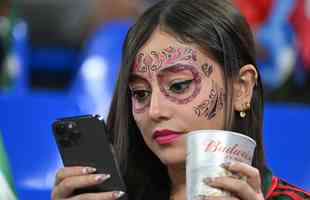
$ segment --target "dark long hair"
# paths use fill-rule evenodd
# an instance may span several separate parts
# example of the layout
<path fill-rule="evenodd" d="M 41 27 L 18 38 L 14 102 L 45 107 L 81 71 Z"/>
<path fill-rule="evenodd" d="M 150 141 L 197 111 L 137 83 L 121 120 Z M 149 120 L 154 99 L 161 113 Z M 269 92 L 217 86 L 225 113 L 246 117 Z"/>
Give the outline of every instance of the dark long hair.
<path fill-rule="evenodd" d="M 143 199 L 168 199 L 171 186 L 166 167 L 160 161 L 149 149 L 145 144 L 138 128 L 134 120 L 131 108 L 131 101 L 128 84 L 131 70 L 136 56 L 139 50 L 146 42 L 157 27 L 177 38 L 184 43 L 193 44 L 197 45 L 211 56 L 221 65 L 225 81 L 225 86 L 227 93 L 226 97 L 225 118 L 225 129 L 240 132 L 252 138 L 257 142 L 257 146 L 253 160 L 253 166 L 259 169 L 262 175 L 264 164 L 264 156 L 262 140 L 263 102 L 263 91 L 260 76 L 258 76 L 257 84 L 254 88 L 251 105 L 246 117 L 241 119 L 233 109 L 232 103 L 233 89 L 233 82 L 238 76 L 240 68 L 248 63 L 256 66 L 255 59 L 255 50 L 252 32 L 244 18 L 240 15 L 239 11 L 235 9 L 230 0 L 165 0 L 156 4 L 145 12 L 132 27 L 128 33 L 123 49 L 122 65 L 119 76 L 108 119 L 108 127 L 126 182 L 130 199 L 138 200 Z"/>

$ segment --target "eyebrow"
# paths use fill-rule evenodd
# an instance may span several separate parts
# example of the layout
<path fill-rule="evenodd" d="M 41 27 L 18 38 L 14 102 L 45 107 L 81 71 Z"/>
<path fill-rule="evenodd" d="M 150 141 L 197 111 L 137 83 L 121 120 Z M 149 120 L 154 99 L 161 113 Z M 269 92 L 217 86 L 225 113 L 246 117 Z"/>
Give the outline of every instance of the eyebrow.
<path fill-rule="evenodd" d="M 160 75 L 163 74 L 163 73 L 171 71 L 176 70 L 176 72 L 182 71 L 187 69 L 189 68 L 196 67 L 196 65 L 185 64 L 177 63 L 176 64 L 170 65 L 161 69 L 157 72 L 159 76 Z M 144 77 L 141 75 L 136 73 L 132 73 L 129 78 L 129 83 L 134 81 L 137 80 L 142 80 L 148 82 L 148 80 Z M 178 69 L 181 68 L 183 69 Z"/>
<path fill-rule="evenodd" d="M 136 81 L 134 80 L 138 80 L 149 81 L 147 79 L 140 75 L 135 73 L 132 73 L 129 77 L 129 83 Z"/>
<path fill-rule="evenodd" d="M 196 67 L 196 65 L 186 64 L 177 63 L 172 65 L 171 65 L 163 68 L 158 71 L 159 74 L 161 74 L 167 71 L 171 71 L 176 70 L 178 71 L 176 72 L 185 70 L 189 68 Z M 182 69 L 179 69 L 180 68 Z"/>

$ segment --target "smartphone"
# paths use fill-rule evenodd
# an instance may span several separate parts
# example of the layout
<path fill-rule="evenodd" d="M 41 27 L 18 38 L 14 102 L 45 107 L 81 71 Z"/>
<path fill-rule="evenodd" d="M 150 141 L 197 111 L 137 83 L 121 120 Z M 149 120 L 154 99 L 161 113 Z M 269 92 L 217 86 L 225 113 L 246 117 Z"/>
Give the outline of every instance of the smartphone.
<path fill-rule="evenodd" d="M 113 147 L 108 139 L 106 127 L 104 120 L 98 115 L 84 115 L 82 116 L 76 116 L 65 118 L 57 119 L 52 125 L 54 135 L 64 166 L 89 166 L 97 169 L 96 173 L 101 173 L 110 174 L 111 178 L 98 185 L 77 190 L 74 194 L 79 194 L 89 192 L 125 191 L 125 195 L 119 199 L 125 200 L 128 199 L 126 193 L 126 188 L 120 172 L 118 164 L 113 153 Z"/>

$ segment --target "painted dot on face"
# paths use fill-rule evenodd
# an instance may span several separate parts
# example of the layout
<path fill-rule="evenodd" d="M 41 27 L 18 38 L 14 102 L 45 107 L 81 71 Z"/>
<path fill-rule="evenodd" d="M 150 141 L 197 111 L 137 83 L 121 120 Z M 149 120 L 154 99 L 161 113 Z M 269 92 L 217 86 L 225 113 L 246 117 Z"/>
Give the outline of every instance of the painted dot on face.
<path fill-rule="evenodd" d="M 158 75 L 158 79 L 160 90 L 164 95 L 168 99 L 172 102 L 179 104 L 186 104 L 190 102 L 200 93 L 201 87 L 201 78 L 199 73 L 195 66 L 182 64 L 179 64 L 172 66 L 161 71 Z M 173 81 L 175 77 L 182 73 L 186 73 L 190 75 L 184 76 L 187 78 L 181 78 L 183 79 L 176 82 Z"/>
<path fill-rule="evenodd" d="M 211 64 L 206 63 L 201 66 L 202 70 L 208 79 L 210 77 L 213 72 L 214 68 L 213 70 L 213 65 Z"/>

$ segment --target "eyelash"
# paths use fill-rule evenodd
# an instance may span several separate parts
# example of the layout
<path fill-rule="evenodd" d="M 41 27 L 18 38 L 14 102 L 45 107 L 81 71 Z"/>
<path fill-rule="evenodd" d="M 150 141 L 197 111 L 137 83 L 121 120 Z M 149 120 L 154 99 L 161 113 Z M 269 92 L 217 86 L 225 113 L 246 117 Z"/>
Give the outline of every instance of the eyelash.
<path fill-rule="evenodd" d="M 181 94 L 185 92 L 189 87 L 190 85 L 193 81 L 194 80 L 184 80 L 186 81 L 181 81 L 173 83 L 168 87 L 168 90 L 172 92 L 177 94 Z M 181 91 L 175 91 L 175 87 L 181 87 Z M 174 86 L 174 90 L 173 88 Z"/>
<path fill-rule="evenodd" d="M 135 99 L 140 103 L 143 103 L 147 98 L 148 97 L 150 96 L 150 92 L 147 90 L 132 90 L 131 92 L 131 96 Z M 138 96 L 142 94 L 142 93 L 146 96 L 140 97 Z"/>
<path fill-rule="evenodd" d="M 168 85 L 168 90 L 176 94 L 181 94 L 185 92 L 189 87 L 193 80 L 186 80 L 184 81 L 180 81 L 172 83 L 169 87 Z M 131 96 L 140 103 L 144 103 L 150 95 L 151 93 L 150 91 L 142 89 L 132 89 L 131 92 Z M 175 91 L 176 87 L 181 87 L 180 91 Z M 142 97 L 138 95 L 140 95 L 145 95 Z"/>

